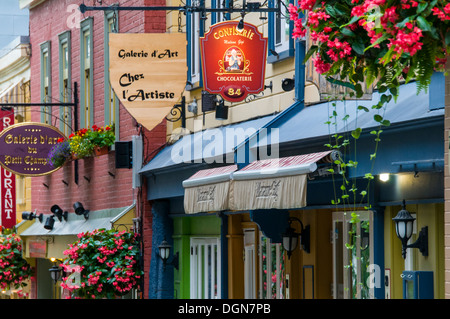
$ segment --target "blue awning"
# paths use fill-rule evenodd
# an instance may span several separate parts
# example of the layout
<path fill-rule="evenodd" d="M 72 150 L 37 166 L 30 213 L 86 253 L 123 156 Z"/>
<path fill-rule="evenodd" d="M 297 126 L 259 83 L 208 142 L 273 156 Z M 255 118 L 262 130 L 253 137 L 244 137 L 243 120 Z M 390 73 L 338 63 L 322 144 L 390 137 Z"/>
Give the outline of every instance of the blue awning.
<path fill-rule="evenodd" d="M 181 166 L 190 163 L 201 163 L 202 159 L 207 163 L 217 164 L 226 154 L 228 159 L 233 159 L 233 155 L 242 148 L 250 145 L 251 153 L 256 148 L 272 143 L 271 128 L 278 128 L 278 142 L 281 149 L 283 144 L 296 142 L 300 143 L 315 139 L 326 138 L 331 134 L 351 131 L 358 127 L 367 131 L 379 127 L 379 123 L 374 120 L 374 111 L 370 108 L 379 101 L 381 94 L 375 90 L 371 100 L 360 100 L 336 101 L 335 107 L 332 102 L 325 102 L 303 107 L 302 102 L 297 102 L 279 114 L 271 115 L 248 121 L 210 129 L 184 136 L 174 144 L 168 146 L 161 151 L 145 166 L 139 172 L 145 174 Z M 416 82 L 411 82 L 400 87 L 400 92 L 397 101 L 392 100 L 388 103 L 383 116 L 391 122 L 391 126 L 406 124 L 437 117 L 442 118 L 444 114 L 444 109 L 430 109 L 429 93 L 425 92 L 417 93 Z M 226 139 L 227 129 L 236 130 L 242 129 L 247 140 Z M 337 127 L 325 125 L 334 111 L 338 114 Z M 267 133 L 254 138 L 248 138 L 250 134 L 256 135 L 263 129 L 267 129 Z M 223 139 L 217 143 L 220 147 L 216 148 L 214 143 L 216 138 Z M 358 106 L 363 106 L 371 111 L 358 110 Z M 341 120 L 347 115 L 347 121 Z M 227 160 L 227 164 L 234 163 Z M 384 108 L 379 111 L 384 112 Z"/>
<path fill-rule="evenodd" d="M 166 147 L 162 150 L 146 165 L 141 169 L 139 173 L 144 174 L 161 170 L 168 169 L 184 164 L 195 163 L 202 163 L 202 159 L 208 163 L 220 163 L 224 156 L 228 155 L 231 160 L 234 156 L 234 148 L 240 143 L 243 138 L 256 132 L 265 124 L 277 116 L 273 114 L 268 116 L 233 124 L 205 130 L 184 136 L 175 143 Z M 232 133 L 244 133 L 238 138 Z"/>
<path fill-rule="evenodd" d="M 316 104 L 305 107 L 301 112 L 295 113 L 280 123 L 275 120 L 272 123 L 271 128 L 279 128 L 279 140 L 280 144 L 287 143 L 321 137 L 328 137 L 330 134 L 348 132 L 358 128 L 369 130 L 379 127 L 379 123 L 374 120 L 375 110 L 372 110 L 372 106 L 378 102 L 382 94 L 375 90 L 371 100 L 361 100 L 333 101 Z M 417 94 L 416 82 L 411 82 L 400 87 L 400 92 L 397 101 L 391 100 L 386 107 L 386 111 L 383 115 L 384 109 L 380 109 L 380 115 L 389 120 L 392 125 L 417 121 L 433 117 L 442 117 L 444 114 L 444 108 L 438 109 L 430 110 L 430 106 L 429 93 L 422 92 Z M 333 125 L 329 127 L 326 123 L 333 114 L 334 110 L 338 115 L 337 128 Z M 371 110 L 367 113 L 363 110 L 357 110 L 359 105 Z M 258 146 L 265 145 L 264 139 L 259 139 Z M 341 120 L 348 115 L 347 121 Z M 333 106 L 332 102 L 336 102 L 336 106 Z"/>

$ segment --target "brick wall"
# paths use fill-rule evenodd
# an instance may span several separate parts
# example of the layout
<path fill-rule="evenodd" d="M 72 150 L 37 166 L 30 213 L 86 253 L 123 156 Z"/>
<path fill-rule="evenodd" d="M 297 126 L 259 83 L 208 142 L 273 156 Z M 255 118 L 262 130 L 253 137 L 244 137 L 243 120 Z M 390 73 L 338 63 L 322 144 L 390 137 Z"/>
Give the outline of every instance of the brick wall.
<path fill-rule="evenodd" d="M 133 190 L 131 169 L 115 169 L 114 151 L 107 155 L 79 160 L 78 185 L 74 181 L 74 162 L 70 163 L 52 174 L 45 176 L 32 178 L 32 210 L 49 215 L 51 205 L 56 204 L 73 214 L 73 203 L 79 201 L 88 209 L 92 211 L 129 206 L 136 200 L 138 215 L 143 217 L 144 268 L 146 273 L 144 298 L 148 296 L 148 273 L 151 251 L 151 208 L 146 198 L 146 189 Z M 70 10 L 70 5 L 83 3 L 83 1 L 49 0 L 30 10 L 30 40 L 32 48 L 31 63 L 31 101 L 40 103 L 40 44 L 46 41 L 51 41 L 52 95 L 52 102 L 59 102 L 59 87 L 58 78 L 59 64 L 58 33 L 71 30 L 72 62 L 72 82 L 80 82 L 80 29 L 73 26 L 73 22 L 92 16 L 94 20 L 93 36 L 94 118 L 92 123 L 100 126 L 104 124 L 104 11 L 93 11 L 77 16 Z M 144 32 L 165 32 L 165 12 L 121 11 L 119 15 L 119 32 L 139 33 Z M 165 142 L 166 125 L 164 121 L 150 132 L 142 128 L 141 130 L 144 137 L 144 158 L 147 162 Z M 121 104 L 120 109 L 120 140 L 129 141 L 133 135 L 137 135 L 139 131 L 135 121 Z M 119 0 L 127 6 L 140 6 L 166 3 L 160 0 Z M 34 108 L 32 112 L 32 121 L 40 122 L 39 108 Z M 55 107 L 52 114 L 59 117 L 59 108 Z M 52 116 L 52 123 L 58 125 L 59 123 Z"/>
<path fill-rule="evenodd" d="M 445 201 L 444 224 L 445 244 L 445 298 L 450 300 L 450 193 L 449 150 L 450 118 L 450 75 L 445 77 L 445 122 L 444 137 L 445 141 L 444 150 L 444 183 L 445 191 L 444 195 Z M 450 58 L 447 62 L 446 69 L 450 72 Z"/>

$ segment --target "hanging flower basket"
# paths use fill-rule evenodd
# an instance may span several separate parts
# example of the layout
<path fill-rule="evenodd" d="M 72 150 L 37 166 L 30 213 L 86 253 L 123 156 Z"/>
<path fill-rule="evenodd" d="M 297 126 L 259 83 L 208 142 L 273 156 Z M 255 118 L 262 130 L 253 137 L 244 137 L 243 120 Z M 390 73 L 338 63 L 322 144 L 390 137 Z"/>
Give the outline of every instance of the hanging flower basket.
<path fill-rule="evenodd" d="M 10 229 L 6 229 L 2 228 L 2 232 L 0 235 L 0 289 L 2 290 L 19 289 L 25 287 L 27 285 L 26 280 L 32 275 L 32 271 L 31 267 L 28 263 L 22 256 L 22 239 Z M 21 295 L 21 290 L 19 292 Z"/>
<path fill-rule="evenodd" d="M 377 84 L 378 89 L 388 90 L 396 97 L 401 80 L 409 81 L 416 80 L 418 91 L 428 88 L 434 71 L 442 71 L 450 48 L 450 3 L 445 0 L 435 0 L 431 1 L 419 0 L 415 1 L 401 0 L 386 1 L 382 0 L 298 0 L 298 6 L 290 5 L 289 9 L 291 18 L 294 22 L 293 38 L 306 36 L 308 30 L 312 45 L 305 59 L 312 58 L 316 71 L 332 80 L 344 81 L 356 91 L 358 95 L 363 95 L 361 85 L 365 80 L 368 85 Z"/>
<path fill-rule="evenodd" d="M 65 271 L 69 274 L 74 270 L 77 275 L 78 280 L 71 281 L 69 276 L 64 278 L 61 287 L 68 290 L 73 298 L 114 298 L 128 294 L 131 290 L 139 287 L 140 279 L 143 274 L 139 264 L 139 251 L 137 235 L 133 233 L 123 231 L 99 229 L 91 232 L 82 233 L 78 234 L 78 240 L 69 246 L 69 248 L 63 253 L 67 256 L 62 265 Z"/>
<path fill-rule="evenodd" d="M 48 155 L 48 162 L 53 168 L 57 168 L 64 165 L 67 161 L 71 159 L 72 155 L 70 147 L 69 141 L 68 141 L 61 138 L 57 141 L 59 142 L 53 146 L 50 151 Z"/>

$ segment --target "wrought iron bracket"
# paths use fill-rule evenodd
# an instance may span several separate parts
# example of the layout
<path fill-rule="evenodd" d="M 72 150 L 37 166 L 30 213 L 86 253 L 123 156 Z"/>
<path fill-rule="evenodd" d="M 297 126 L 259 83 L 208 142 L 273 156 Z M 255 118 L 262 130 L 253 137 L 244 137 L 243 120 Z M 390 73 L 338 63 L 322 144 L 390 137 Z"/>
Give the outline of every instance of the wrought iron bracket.
<path fill-rule="evenodd" d="M 178 6 L 138 6 L 134 7 L 126 6 L 113 5 L 107 6 L 86 6 L 85 4 L 81 4 L 79 7 L 81 13 L 85 13 L 87 11 L 108 11 L 113 10 L 122 11 L 141 11 L 139 10 L 148 11 L 179 11 L 185 13 L 201 12 L 230 13 L 239 13 L 244 14 L 252 12 L 273 12 L 279 14 L 281 13 L 281 6 L 285 4 L 281 0 L 277 0 L 277 6 L 273 8 L 267 7 L 268 8 L 263 8 L 260 2 L 247 2 L 243 0 L 243 4 L 242 7 L 234 7 L 232 4 L 230 7 L 214 8 L 207 8 L 203 6 L 194 6 L 190 5 Z"/>
<path fill-rule="evenodd" d="M 181 118 L 182 125 L 181 123 L 182 128 L 186 128 L 186 105 L 185 96 L 182 96 L 182 99 L 181 104 L 175 104 L 172 108 L 170 112 L 171 117 L 170 118 L 166 116 L 166 120 L 172 122 L 176 122 L 180 120 Z"/>

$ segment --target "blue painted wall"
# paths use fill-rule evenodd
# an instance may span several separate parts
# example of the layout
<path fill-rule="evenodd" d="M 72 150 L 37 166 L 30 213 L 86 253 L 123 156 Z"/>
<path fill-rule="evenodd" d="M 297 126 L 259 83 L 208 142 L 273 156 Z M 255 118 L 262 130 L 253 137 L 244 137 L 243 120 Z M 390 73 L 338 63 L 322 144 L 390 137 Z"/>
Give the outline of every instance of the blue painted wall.
<path fill-rule="evenodd" d="M 173 282 L 174 278 L 173 266 L 169 265 L 163 268 L 163 263 L 159 255 L 158 247 L 164 239 L 173 247 L 173 242 L 172 238 L 173 232 L 173 223 L 172 219 L 168 217 L 169 209 L 169 201 L 155 201 L 152 205 L 152 215 L 153 219 L 152 224 L 152 252 L 150 265 L 149 282 L 149 299 L 174 299 L 174 289 Z M 170 261 L 173 256 L 173 248 L 169 260 Z"/>

